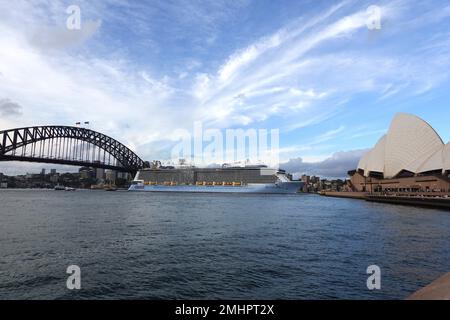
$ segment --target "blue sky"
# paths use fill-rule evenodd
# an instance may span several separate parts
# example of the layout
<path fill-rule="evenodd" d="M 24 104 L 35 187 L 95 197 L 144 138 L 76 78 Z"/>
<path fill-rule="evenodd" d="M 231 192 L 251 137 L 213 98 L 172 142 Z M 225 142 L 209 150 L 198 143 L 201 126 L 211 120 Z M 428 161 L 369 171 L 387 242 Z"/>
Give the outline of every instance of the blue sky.
<path fill-rule="evenodd" d="M 210 1 L 39 1 L 0 1 L 0 128 L 42 124 L 72 125 L 77 121 L 91 121 L 91 128 L 115 137 L 128 145 L 145 159 L 164 159 L 177 139 L 173 134 L 176 129 L 192 129 L 194 121 L 202 121 L 208 128 L 280 128 L 281 160 L 299 164 L 296 171 L 300 172 L 304 162 L 322 164 L 324 160 L 344 157 L 351 166 L 364 149 L 371 148 L 386 130 L 395 113 L 404 112 L 416 114 L 430 123 L 447 143 L 450 139 L 449 115 L 450 87 L 450 1 L 270 1 L 266 0 Z M 66 30 L 67 7 L 73 3 L 81 8 L 82 28 L 78 31 Z M 381 30 L 369 30 L 366 25 L 367 9 L 371 4 L 381 8 Z"/>

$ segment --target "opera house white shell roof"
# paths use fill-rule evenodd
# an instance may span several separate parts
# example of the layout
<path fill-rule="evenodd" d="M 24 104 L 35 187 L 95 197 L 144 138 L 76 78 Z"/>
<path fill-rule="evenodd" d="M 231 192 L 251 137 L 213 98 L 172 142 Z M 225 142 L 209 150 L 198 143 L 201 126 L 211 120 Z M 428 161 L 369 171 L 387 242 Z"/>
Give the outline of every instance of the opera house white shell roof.
<path fill-rule="evenodd" d="M 368 177 L 370 173 L 382 173 L 385 178 L 392 178 L 401 172 L 405 170 L 416 174 L 440 170 L 445 171 L 450 169 L 450 144 L 445 145 L 440 137 L 432 127 L 425 121 L 413 115 L 401 113 L 396 115 L 391 124 L 387 134 L 382 137 L 375 146 L 362 157 L 358 165 L 358 169 L 364 170 L 364 175 Z"/>

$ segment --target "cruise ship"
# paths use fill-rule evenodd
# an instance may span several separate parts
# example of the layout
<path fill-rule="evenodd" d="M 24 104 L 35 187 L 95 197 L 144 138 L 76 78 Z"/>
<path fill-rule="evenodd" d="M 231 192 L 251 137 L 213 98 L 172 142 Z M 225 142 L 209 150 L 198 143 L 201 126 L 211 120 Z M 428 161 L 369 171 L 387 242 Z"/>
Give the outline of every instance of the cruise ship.
<path fill-rule="evenodd" d="M 261 165 L 259 166 L 208 168 L 184 167 L 180 168 L 168 167 L 145 169 L 138 171 L 128 191 L 155 192 L 185 192 L 218 193 L 255 193 L 278 194 L 296 194 L 303 186 L 303 181 L 292 181 L 288 176 L 284 170 L 271 169 Z"/>

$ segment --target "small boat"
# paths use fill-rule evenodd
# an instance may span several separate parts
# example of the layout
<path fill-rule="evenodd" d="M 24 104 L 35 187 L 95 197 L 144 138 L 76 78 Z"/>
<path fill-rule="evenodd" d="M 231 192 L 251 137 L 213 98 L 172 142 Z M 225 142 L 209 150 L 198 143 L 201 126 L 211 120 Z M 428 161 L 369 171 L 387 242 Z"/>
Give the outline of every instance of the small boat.
<path fill-rule="evenodd" d="M 65 187 L 58 184 L 58 186 L 57 184 L 54 188 L 55 191 L 64 191 L 65 189 Z"/>
<path fill-rule="evenodd" d="M 76 191 L 76 189 L 71 187 L 65 187 L 64 190 L 67 191 Z"/>
<path fill-rule="evenodd" d="M 104 188 L 105 191 L 117 191 L 117 187 L 115 185 L 111 184 L 110 185 L 106 185 Z"/>

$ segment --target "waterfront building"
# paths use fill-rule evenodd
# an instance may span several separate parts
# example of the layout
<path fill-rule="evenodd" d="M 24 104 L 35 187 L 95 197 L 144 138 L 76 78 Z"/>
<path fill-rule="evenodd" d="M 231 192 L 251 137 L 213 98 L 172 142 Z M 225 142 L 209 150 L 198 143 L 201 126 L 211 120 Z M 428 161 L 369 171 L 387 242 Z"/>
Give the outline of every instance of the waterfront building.
<path fill-rule="evenodd" d="M 310 176 L 304 174 L 304 175 L 301 176 L 301 181 L 305 182 L 305 184 L 309 184 L 310 182 Z"/>
<path fill-rule="evenodd" d="M 55 174 L 57 173 L 53 174 L 50 176 L 50 182 L 54 183 L 58 183 L 59 178 L 59 174 Z"/>
<path fill-rule="evenodd" d="M 105 169 L 101 168 L 96 168 L 95 171 L 95 177 L 98 181 L 102 181 L 105 180 Z"/>
<path fill-rule="evenodd" d="M 310 176 L 306 175 L 307 174 L 303 174 L 300 179 L 303 183 L 304 181 L 303 189 L 302 187 L 302 192 L 309 192 L 310 190 Z"/>
<path fill-rule="evenodd" d="M 3 173 L 0 173 L 0 188 L 7 188 L 8 186 L 7 181 L 3 180 L 5 179 Z"/>
<path fill-rule="evenodd" d="M 130 174 L 127 172 L 117 172 L 117 178 L 119 179 L 128 180 L 130 178 Z"/>
<path fill-rule="evenodd" d="M 351 178 L 349 183 L 353 191 L 372 192 L 441 192 L 450 193 L 450 143 L 445 144 L 437 133 L 428 123 L 416 116 L 408 114 L 400 113 L 395 116 L 387 133 L 377 142 L 375 146 L 364 155 L 359 162 L 356 170 L 348 171 Z"/>
<path fill-rule="evenodd" d="M 93 178 L 95 173 L 93 168 L 87 167 L 81 167 L 79 170 L 80 178 L 86 180 L 92 179 Z"/>
<path fill-rule="evenodd" d="M 109 183 L 115 183 L 117 176 L 117 172 L 114 170 L 106 170 L 105 173 L 105 180 Z"/>

